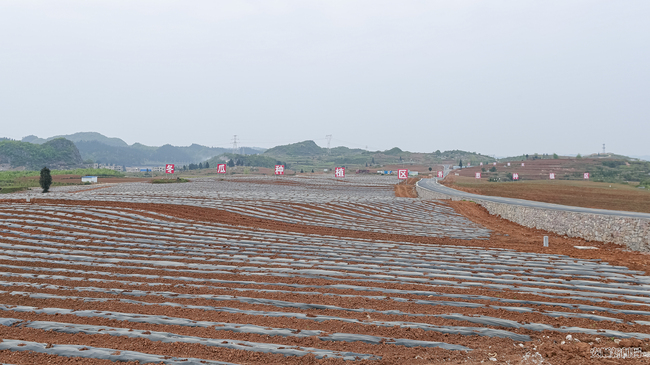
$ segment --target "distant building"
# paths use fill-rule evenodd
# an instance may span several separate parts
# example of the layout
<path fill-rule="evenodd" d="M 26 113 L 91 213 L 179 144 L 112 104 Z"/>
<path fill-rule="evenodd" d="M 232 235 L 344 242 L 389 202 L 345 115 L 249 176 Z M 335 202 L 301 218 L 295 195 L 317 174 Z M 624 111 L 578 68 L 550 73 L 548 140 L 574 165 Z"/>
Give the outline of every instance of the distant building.
<path fill-rule="evenodd" d="M 150 170 L 154 172 L 165 172 L 165 167 L 163 166 L 161 167 L 152 167 Z"/>
<path fill-rule="evenodd" d="M 140 172 L 140 168 L 138 167 L 126 167 L 126 172 Z"/>
<path fill-rule="evenodd" d="M 119 165 L 110 164 L 100 164 L 96 163 L 93 165 L 94 169 L 107 169 L 115 171 L 119 171 L 119 172 L 123 171 L 123 167 Z"/>
<path fill-rule="evenodd" d="M 87 183 L 85 182 L 92 183 L 98 183 L 97 176 L 83 176 L 81 179 L 82 183 Z"/>

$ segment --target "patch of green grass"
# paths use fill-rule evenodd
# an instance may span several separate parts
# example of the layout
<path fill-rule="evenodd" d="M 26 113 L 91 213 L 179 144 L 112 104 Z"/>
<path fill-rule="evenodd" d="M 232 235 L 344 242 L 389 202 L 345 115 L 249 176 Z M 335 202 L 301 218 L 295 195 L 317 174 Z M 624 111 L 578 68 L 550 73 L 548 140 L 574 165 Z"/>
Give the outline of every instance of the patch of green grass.
<path fill-rule="evenodd" d="M 16 192 L 21 191 L 27 190 L 30 188 L 26 186 L 2 186 L 4 187 L 0 187 L 0 194 L 7 194 Z"/>
<path fill-rule="evenodd" d="M 24 170 L 26 171 L 0 171 L 0 187 L 18 187 L 23 188 L 34 187 L 38 187 L 39 185 L 38 179 L 24 179 L 30 177 L 35 177 L 40 175 L 40 171 Z M 85 176 L 87 175 L 103 177 L 123 177 L 124 173 L 106 169 L 76 169 L 72 170 L 51 170 L 51 175 L 78 175 Z M 57 186 L 78 185 L 80 184 L 68 183 L 62 183 L 54 182 L 51 186 Z"/>
<path fill-rule="evenodd" d="M 152 183 L 157 184 L 176 183 L 186 183 L 190 181 L 187 179 L 181 178 L 177 178 L 175 179 L 158 179 L 152 180 Z"/>

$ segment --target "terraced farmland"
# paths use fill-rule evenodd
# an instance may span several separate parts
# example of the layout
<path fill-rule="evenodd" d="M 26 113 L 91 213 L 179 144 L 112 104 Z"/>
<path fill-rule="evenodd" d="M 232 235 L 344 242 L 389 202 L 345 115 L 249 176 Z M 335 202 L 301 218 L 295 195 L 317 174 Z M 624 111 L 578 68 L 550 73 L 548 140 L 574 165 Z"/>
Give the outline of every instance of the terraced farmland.
<path fill-rule="evenodd" d="M 0 204 L 0 362 L 11 364 L 132 361 L 173 364 L 335 364 L 342 363 L 403 364 L 507 362 L 512 364 L 567 363 L 591 363 L 594 349 L 615 347 L 638 348 L 641 355 L 626 359 L 624 363 L 644 363 L 650 337 L 650 278 L 645 273 L 597 260 L 474 245 L 493 239 L 491 229 L 471 222 L 445 203 L 392 197 L 386 179 L 350 179 L 343 183 L 321 178 L 279 185 L 277 180 L 199 181 L 162 187 L 137 183 L 79 192 L 75 189 L 57 188 L 53 194 L 25 200 L 26 194 Z M 433 237 L 448 244 L 419 243 L 417 237 Z M 209 212 L 230 212 L 212 220 Z M 175 210 L 194 212 L 194 219 Z"/>

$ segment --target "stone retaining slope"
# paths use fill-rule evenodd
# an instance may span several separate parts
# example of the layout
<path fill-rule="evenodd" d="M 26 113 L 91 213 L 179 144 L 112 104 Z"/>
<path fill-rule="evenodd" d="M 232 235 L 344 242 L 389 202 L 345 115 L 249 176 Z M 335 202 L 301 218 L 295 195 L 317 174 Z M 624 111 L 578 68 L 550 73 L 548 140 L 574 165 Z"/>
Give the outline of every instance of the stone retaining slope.
<path fill-rule="evenodd" d="M 513 204 L 500 203 L 472 198 L 465 198 L 436 192 L 417 186 L 418 196 L 422 199 L 442 199 L 461 200 L 465 199 L 473 201 L 487 209 L 490 214 L 495 215 L 527 227 L 545 230 L 570 237 L 577 237 L 589 240 L 607 242 L 625 245 L 629 249 L 635 251 L 650 252 L 650 219 L 621 217 L 587 213 L 560 211 L 551 209 L 527 207 Z"/>

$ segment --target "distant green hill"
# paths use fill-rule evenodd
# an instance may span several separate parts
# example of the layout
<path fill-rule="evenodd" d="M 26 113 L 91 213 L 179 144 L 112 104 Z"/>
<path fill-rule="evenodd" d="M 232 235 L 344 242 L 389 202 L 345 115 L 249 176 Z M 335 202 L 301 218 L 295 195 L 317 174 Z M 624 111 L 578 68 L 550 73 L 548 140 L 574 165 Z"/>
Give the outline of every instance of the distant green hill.
<path fill-rule="evenodd" d="M 126 142 L 119 138 L 111 138 L 95 132 L 82 132 L 64 136 L 75 143 L 83 160 L 91 160 L 98 163 L 131 166 L 141 166 L 162 165 L 168 163 L 182 164 L 197 163 L 232 151 L 225 148 L 215 148 L 194 144 L 187 146 L 173 146 L 168 144 L 160 147 L 148 146 L 138 143 L 129 146 Z M 44 139 L 32 135 L 24 137 L 22 141 L 37 144 L 42 144 L 56 137 Z M 258 149 L 245 147 L 240 150 L 245 154 L 256 154 L 262 152 Z"/>
<path fill-rule="evenodd" d="M 91 160 L 98 163 L 132 166 L 149 166 L 170 163 L 181 165 L 209 161 L 211 166 L 228 159 L 238 160 L 246 166 L 271 167 L 279 161 L 297 170 L 328 169 L 337 166 L 355 167 L 364 169 L 396 164 L 405 165 L 415 165 L 456 164 L 462 159 L 464 164 L 470 163 L 475 166 L 480 162 L 494 162 L 492 157 L 460 150 L 425 153 L 417 153 L 406 151 L 396 147 L 383 151 L 370 151 L 339 146 L 329 149 L 321 147 L 311 140 L 274 147 L 265 151 L 261 149 L 243 148 L 239 149 L 237 154 L 232 154 L 230 149 L 209 147 L 196 144 L 181 147 L 168 144 L 160 147 L 148 146 L 138 143 L 130 145 L 118 138 L 110 138 L 95 132 L 74 133 L 68 136 L 75 144 L 83 160 Z M 42 139 L 35 136 L 27 136 L 22 141 L 44 145 L 48 139 Z"/>
<path fill-rule="evenodd" d="M 95 132 L 79 132 L 74 134 L 66 135 L 62 135 L 51 137 L 46 139 L 38 138 L 37 136 L 31 135 L 23 138 L 22 141 L 32 143 L 38 144 L 42 144 L 48 141 L 59 138 L 64 138 L 73 142 L 88 141 L 94 141 L 102 143 L 109 146 L 124 147 L 128 147 L 128 144 L 120 138 L 115 138 L 107 137 L 99 133 Z"/>
<path fill-rule="evenodd" d="M 78 168 L 83 166 L 83 161 L 79 152 L 74 143 L 63 138 L 58 138 L 39 145 L 25 142 L 13 141 L 5 140 L 0 142 L 0 164 L 5 164 L 10 166 L 11 168 L 24 167 L 31 170 L 39 169 L 46 166 L 52 169 L 59 169 Z"/>
<path fill-rule="evenodd" d="M 360 149 L 352 149 L 342 146 L 331 148 L 329 152 L 326 148 L 321 148 L 313 140 L 309 140 L 301 142 L 285 145 L 277 146 L 264 151 L 264 155 L 279 157 L 309 157 L 330 155 L 331 156 L 340 156 L 367 153 L 367 151 Z"/>
<path fill-rule="evenodd" d="M 308 140 L 306 141 L 300 142 L 286 145 L 282 145 L 271 148 L 265 151 L 264 154 L 270 156 L 319 156 L 324 154 L 327 150 L 320 147 L 312 140 Z"/>
<path fill-rule="evenodd" d="M 363 169 L 392 164 L 412 165 L 417 164 L 432 165 L 444 163 L 449 164 L 456 164 L 462 159 L 465 163 L 469 162 L 475 164 L 495 161 L 492 157 L 462 150 L 454 150 L 442 152 L 438 151 L 430 153 L 417 153 L 405 151 L 397 147 L 384 151 L 369 151 L 361 149 L 352 149 L 345 147 L 336 147 L 329 150 L 318 146 L 314 141 L 309 140 L 292 144 L 277 146 L 267 150 L 262 154 L 285 162 L 297 170 L 306 170 L 326 168 L 330 169 L 336 166 L 352 166 Z"/>

